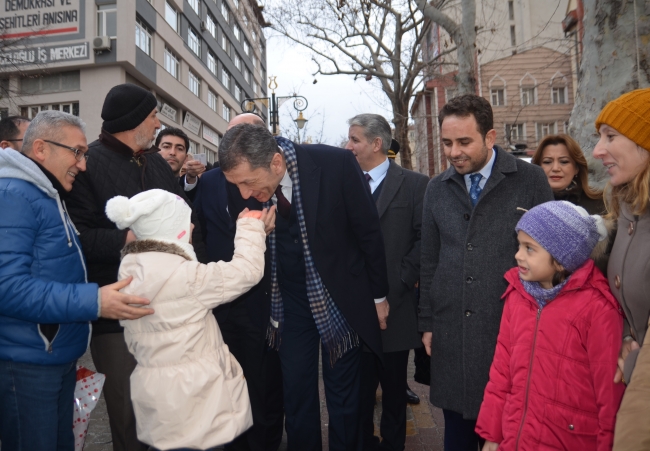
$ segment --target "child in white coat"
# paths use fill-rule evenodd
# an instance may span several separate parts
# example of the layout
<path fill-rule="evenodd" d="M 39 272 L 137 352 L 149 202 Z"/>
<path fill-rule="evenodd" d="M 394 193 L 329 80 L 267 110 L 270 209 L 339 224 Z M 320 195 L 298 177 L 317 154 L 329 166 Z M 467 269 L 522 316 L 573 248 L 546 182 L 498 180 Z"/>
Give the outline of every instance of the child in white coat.
<path fill-rule="evenodd" d="M 122 291 L 150 299 L 154 313 L 136 320 L 122 321 L 129 350 L 136 358 L 138 364 L 131 377 L 131 395 L 136 417 L 138 439 L 160 450 L 173 450 L 185 448 L 205 450 L 231 441 L 253 425 L 246 382 L 240 366 L 224 342 L 212 311 L 217 305 L 234 300 L 258 283 L 263 276 L 265 244 L 265 226 L 274 223 L 275 211 L 253 212 L 246 210 L 238 217 L 233 261 L 202 264 L 197 261 L 190 239 L 192 229 L 190 208 L 181 197 L 163 190 L 154 189 L 140 193 L 130 199 L 120 196 L 110 199 L 106 206 L 107 217 L 121 229 L 129 228 L 137 239 L 124 246 L 119 273 L 120 280 L 133 275 L 133 281 Z"/>

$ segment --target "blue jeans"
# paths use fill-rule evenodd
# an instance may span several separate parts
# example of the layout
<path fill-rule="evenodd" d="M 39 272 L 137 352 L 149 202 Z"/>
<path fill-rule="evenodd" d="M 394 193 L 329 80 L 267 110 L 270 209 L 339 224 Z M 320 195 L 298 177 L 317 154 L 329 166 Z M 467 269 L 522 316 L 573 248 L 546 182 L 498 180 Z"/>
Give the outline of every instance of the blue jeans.
<path fill-rule="evenodd" d="M 14 451 L 74 451 L 73 416 L 74 391 L 76 380 L 76 361 L 60 365 L 37 365 L 0 360 L 0 434 L 3 449 Z"/>

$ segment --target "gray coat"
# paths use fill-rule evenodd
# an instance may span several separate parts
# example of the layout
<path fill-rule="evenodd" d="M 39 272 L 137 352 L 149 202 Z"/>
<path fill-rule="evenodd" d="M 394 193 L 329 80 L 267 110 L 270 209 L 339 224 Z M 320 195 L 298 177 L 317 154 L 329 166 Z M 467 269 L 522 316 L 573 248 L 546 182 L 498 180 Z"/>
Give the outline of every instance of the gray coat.
<path fill-rule="evenodd" d="M 378 199 L 376 203 L 385 244 L 389 289 L 388 298 L 390 309 L 386 330 L 381 331 L 384 352 L 394 352 L 412 349 L 422 345 L 417 323 L 417 303 L 414 287 L 420 276 L 420 239 L 423 199 L 429 178 L 422 174 L 404 169 L 391 161 Z"/>
<path fill-rule="evenodd" d="M 503 150 L 499 150 L 491 173 L 474 210 L 463 177 L 452 167 L 432 180 L 428 185 L 424 202 L 421 251 L 421 295 L 419 311 L 419 330 L 432 332 L 431 379 L 430 401 L 436 406 L 463 414 L 466 419 L 477 419 L 495 349 L 503 306 L 501 298 L 507 286 L 504 276 L 506 271 L 516 265 L 514 257 L 518 246 L 514 228 L 525 211 L 538 204 L 553 200 L 553 195 L 543 170 L 539 167 L 515 158 Z"/>

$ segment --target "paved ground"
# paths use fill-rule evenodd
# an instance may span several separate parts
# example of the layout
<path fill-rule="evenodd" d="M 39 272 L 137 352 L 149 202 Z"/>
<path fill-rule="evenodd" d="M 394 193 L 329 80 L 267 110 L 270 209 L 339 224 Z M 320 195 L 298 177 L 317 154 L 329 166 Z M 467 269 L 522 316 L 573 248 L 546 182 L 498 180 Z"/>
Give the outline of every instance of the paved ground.
<path fill-rule="evenodd" d="M 428 387 L 414 382 L 412 378 L 414 368 L 411 357 L 409 369 L 409 387 L 418 394 L 422 401 L 419 405 L 407 406 L 407 428 L 406 451 L 443 451 L 443 445 L 444 422 L 441 410 L 434 407 L 428 402 Z M 92 413 L 86 442 L 85 451 L 112 451 L 112 446 L 109 423 L 104 400 L 102 398 Z M 324 451 L 328 451 L 327 442 L 327 432 L 328 416 L 325 403 L 322 380 L 320 384 L 321 400 L 321 411 Z M 375 411 L 375 427 L 377 432 L 381 410 L 381 389 L 377 393 L 377 407 Z M 80 359 L 80 364 L 91 369 L 95 369 L 89 352 Z M 279 451 L 286 451 L 286 437 L 285 437 Z"/>

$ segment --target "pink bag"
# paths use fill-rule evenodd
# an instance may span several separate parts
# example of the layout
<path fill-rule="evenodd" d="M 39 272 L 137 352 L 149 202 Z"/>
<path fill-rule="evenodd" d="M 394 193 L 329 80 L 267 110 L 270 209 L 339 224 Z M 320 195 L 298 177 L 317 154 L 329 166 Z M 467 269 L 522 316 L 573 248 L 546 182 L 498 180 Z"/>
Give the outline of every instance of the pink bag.
<path fill-rule="evenodd" d="M 82 451 L 84 446 L 86 436 L 91 412 L 96 405 L 100 397 L 101 391 L 105 381 L 105 375 L 103 374 L 94 372 L 78 365 L 77 370 L 75 392 L 75 406 L 73 416 L 73 430 L 75 438 L 75 451 Z"/>

